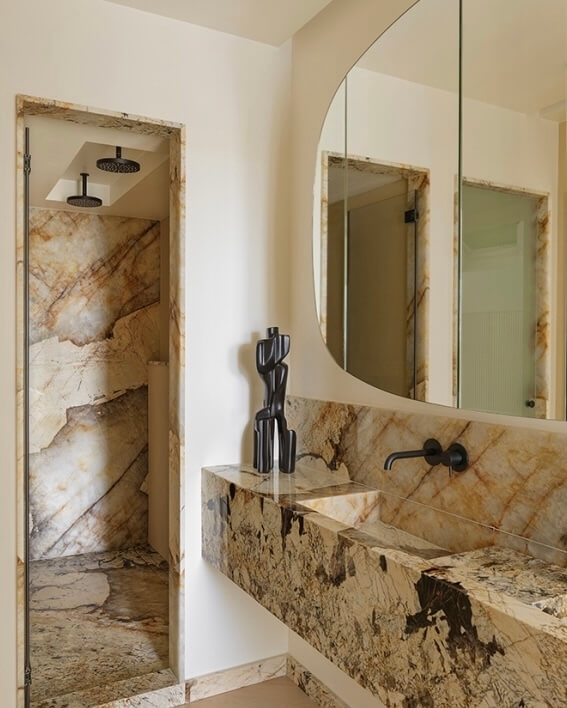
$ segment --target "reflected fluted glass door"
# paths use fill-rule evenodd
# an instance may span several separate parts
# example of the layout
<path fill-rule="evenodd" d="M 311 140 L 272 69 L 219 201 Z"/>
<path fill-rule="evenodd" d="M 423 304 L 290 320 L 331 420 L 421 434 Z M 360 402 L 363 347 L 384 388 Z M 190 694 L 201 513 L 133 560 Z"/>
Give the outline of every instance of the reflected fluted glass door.
<path fill-rule="evenodd" d="M 460 362 L 461 406 L 465 408 L 528 417 L 536 416 L 536 312 L 537 196 L 464 183 L 462 195 L 463 221 L 461 255 L 462 280 Z"/>

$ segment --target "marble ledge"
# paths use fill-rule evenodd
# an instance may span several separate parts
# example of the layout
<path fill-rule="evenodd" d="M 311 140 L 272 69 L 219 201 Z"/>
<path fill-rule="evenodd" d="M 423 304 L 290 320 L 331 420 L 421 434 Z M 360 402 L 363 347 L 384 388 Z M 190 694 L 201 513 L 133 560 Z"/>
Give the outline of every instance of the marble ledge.
<path fill-rule="evenodd" d="M 200 700 L 248 686 L 286 675 L 287 671 L 287 655 L 279 655 L 257 662 L 253 662 L 232 668 L 193 678 L 186 682 L 186 695 L 190 697 L 191 703 Z"/>
<path fill-rule="evenodd" d="M 128 679 L 106 686 L 101 686 L 73 692 L 65 695 L 42 701 L 33 701 L 30 708 L 174 708 L 183 704 L 186 696 L 184 684 L 178 682 L 173 672 L 169 668 L 164 670 Z"/>
<path fill-rule="evenodd" d="M 384 540 L 384 530 L 379 524 L 366 531 L 363 523 L 351 526 L 309 508 L 309 501 L 354 495 L 361 496 L 363 508 L 368 512 L 366 493 L 377 492 L 357 483 L 337 482 L 336 474 L 314 469 L 300 469 L 295 475 L 260 475 L 251 468 L 238 466 L 203 469 L 202 556 L 361 685 L 390 706 L 485 706 L 567 706 L 567 686 L 562 678 L 567 660 L 567 570 L 510 549 L 495 546 L 455 553 L 440 547 L 412 549 L 410 533 Z"/>

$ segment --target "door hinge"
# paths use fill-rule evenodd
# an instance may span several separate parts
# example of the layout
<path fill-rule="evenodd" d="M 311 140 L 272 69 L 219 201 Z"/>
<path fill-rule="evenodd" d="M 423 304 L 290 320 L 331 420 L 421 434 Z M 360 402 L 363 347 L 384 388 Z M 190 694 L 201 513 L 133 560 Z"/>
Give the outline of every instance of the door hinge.
<path fill-rule="evenodd" d="M 24 173 L 28 175 L 31 173 L 31 155 L 29 154 L 24 154 Z"/>
<path fill-rule="evenodd" d="M 30 686 L 32 682 L 32 669 L 30 665 L 29 665 L 25 667 L 24 675 L 25 685 L 26 686 Z"/>
<path fill-rule="evenodd" d="M 415 209 L 411 209 L 404 212 L 404 221 L 406 224 L 410 223 L 414 223 L 418 220 L 418 216 L 419 216 L 416 209 L 414 208 Z"/>

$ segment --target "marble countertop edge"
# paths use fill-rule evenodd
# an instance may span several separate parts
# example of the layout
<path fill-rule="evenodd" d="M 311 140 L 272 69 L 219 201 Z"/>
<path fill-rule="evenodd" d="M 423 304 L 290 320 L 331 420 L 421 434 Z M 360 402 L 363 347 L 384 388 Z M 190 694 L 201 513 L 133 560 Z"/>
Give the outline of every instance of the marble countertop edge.
<path fill-rule="evenodd" d="M 439 558 L 426 559 L 402 550 L 380 546 L 370 535 L 365 542 L 343 536 L 353 527 L 301 505 L 301 501 L 292 499 L 290 495 L 298 494 L 302 497 L 309 485 L 305 478 L 311 470 L 303 468 L 299 479 L 284 475 L 290 481 L 281 485 L 277 484 L 283 476 L 260 473 L 247 463 L 204 467 L 201 474 L 209 474 L 234 486 L 239 489 L 265 499 L 263 503 L 271 503 L 288 510 L 297 517 L 302 515 L 304 524 L 313 524 L 342 536 L 349 545 L 358 544 L 367 551 L 377 564 L 398 565 L 402 570 L 410 571 L 418 576 L 422 574 L 460 589 L 494 616 L 495 612 L 513 619 L 534 630 L 545 634 L 567 644 L 567 617 L 560 618 L 546 612 L 533 604 L 515 597 L 511 587 L 510 593 L 500 590 L 496 590 L 486 583 L 476 567 L 467 573 L 466 561 L 468 554 L 474 554 L 477 560 L 483 552 L 490 553 L 490 547 L 470 552 L 447 553 Z M 327 471 L 327 482 L 318 470 L 312 488 L 320 490 L 325 487 L 344 488 L 344 484 L 329 478 Z M 507 551 L 507 555 L 521 562 L 524 558 L 523 554 L 513 551 Z M 550 572 L 564 571 L 567 584 L 567 572 L 549 564 Z M 282 494 L 277 494 L 274 489 L 283 487 Z M 356 483 L 356 488 L 372 490 Z M 545 568 L 546 563 L 542 561 L 538 564 Z"/>

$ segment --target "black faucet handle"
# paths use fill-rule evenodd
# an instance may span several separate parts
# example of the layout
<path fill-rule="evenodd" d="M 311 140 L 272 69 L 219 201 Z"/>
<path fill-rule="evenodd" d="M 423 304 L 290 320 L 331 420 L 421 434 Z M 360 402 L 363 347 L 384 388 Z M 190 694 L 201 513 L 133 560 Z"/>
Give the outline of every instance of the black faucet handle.
<path fill-rule="evenodd" d="M 461 472 L 467 469 L 469 461 L 467 451 L 463 445 L 457 442 L 453 442 L 443 454 L 443 458 L 442 462 L 449 468 L 449 473 L 452 478 L 454 472 Z"/>
<path fill-rule="evenodd" d="M 464 471 L 468 466 L 468 454 L 464 446 L 457 442 L 452 443 L 444 452 L 440 443 L 435 439 L 428 439 L 424 444 L 424 450 L 431 450 L 425 456 L 426 462 L 432 466 L 442 464 L 449 468 L 449 472 L 452 477 L 455 472 Z"/>
<path fill-rule="evenodd" d="M 440 463 L 441 459 L 440 459 L 443 452 L 442 446 L 437 439 L 430 438 L 426 440 L 423 446 L 425 454 L 424 456 L 425 460 L 429 465 L 434 466 Z"/>

